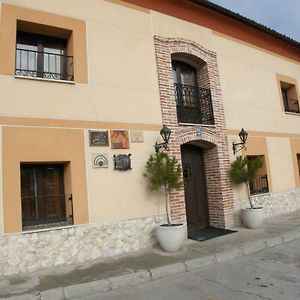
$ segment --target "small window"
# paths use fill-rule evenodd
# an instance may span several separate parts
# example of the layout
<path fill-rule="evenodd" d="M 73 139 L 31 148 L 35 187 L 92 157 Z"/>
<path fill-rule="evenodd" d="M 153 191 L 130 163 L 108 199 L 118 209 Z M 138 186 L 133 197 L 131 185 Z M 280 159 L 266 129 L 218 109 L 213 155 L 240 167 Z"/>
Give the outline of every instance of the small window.
<path fill-rule="evenodd" d="M 296 113 L 300 113 L 299 107 L 299 103 L 296 88 L 297 87 L 293 84 L 281 81 L 280 82 L 281 91 L 284 105 L 284 108 L 287 113 L 288 112 Z"/>
<path fill-rule="evenodd" d="M 250 183 L 250 194 L 253 195 L 257 194 L 268 193 L 269 192 L 269 188 L 267 172 L 266 168 L 265 157 L 264 155 L 260 155 L 258 156 L 247 156 L 247 157 L 249 160 L 259 158 L 262 162 L 262 168 L 259 169 L 256 178 L 251 182 Z"/>
<path fill-rule="evenodd" d="M 56 80 L 63 80 L 72 81 L 74 80 L 73 71 L 73 57 L 67 55 L 67 48 L 68 40 L 66 39 L 31 33 L 21 31 L 17 31 L 16 58 L 16 66 L 15 75 L 20 76 L 33 77 Z"/>
<path fill-rule="evenodd" d="M 64 193 L 64 165 L 54 165 L 46 164 L 42 165 L 34 164 L 21 164 L 21 190 L 22 212 L 22 222 L 23 230 L 27 230 L 39 228 L 45 228 L 69 224 L 73 224 L 72 200 L 72 196 Z"/>

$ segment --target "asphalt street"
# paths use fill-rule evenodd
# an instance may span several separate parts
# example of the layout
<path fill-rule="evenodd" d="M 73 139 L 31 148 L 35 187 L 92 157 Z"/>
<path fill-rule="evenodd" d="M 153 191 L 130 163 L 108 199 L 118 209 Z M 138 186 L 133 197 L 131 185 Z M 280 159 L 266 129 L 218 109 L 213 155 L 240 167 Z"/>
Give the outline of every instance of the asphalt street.
<path fill-rule="evenodd" d="M 92 300 L 170 300 L 246 300 L 266 299 L 283 300 L 300 300 L 300 239 L 292 242 L 280 245 L 252 255 L 245 256 L 221 263 L 202 268 L 198 271 L 185 273 L 163 279 L 118 289 L 95 296 L 86 297 L 80 299 Z"/>

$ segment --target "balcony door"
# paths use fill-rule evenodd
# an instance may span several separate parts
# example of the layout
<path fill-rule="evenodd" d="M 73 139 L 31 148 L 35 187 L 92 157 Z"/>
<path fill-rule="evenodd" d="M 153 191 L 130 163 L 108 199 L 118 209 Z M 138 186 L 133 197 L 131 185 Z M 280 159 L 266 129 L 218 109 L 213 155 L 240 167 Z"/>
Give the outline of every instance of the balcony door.
<path fill-rule="evenodd" d="M 63 165 L 50 165 L 46 164 L 42 165 L 38 165 L 32 164 L 33 165 L 21 164 L 21 188 L 22 210 L 22 216 L 23 230 L 27 227 L 46 226 L 50 224 L 63 222 L 66 221 L 66 210 L 64 188 Z"/>
<path fill-rule="evenodd" d="M 173 61 L 173 79 L 175 87 L 180 94 L 178 94 L 177 101 L 186 107 L 197 107 L 197 98 L 196 69 L 189 65 L 178 61 Z"/>

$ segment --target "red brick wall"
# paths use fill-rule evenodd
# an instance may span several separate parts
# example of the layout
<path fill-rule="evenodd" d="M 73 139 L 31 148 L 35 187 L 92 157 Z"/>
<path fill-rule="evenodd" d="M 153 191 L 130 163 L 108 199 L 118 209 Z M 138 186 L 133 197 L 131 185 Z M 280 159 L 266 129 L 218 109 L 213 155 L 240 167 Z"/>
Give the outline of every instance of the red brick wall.
<path fill-rule="evenodd" d="M 225 121 L 216 54 L 202 47 L 196 43 L 182 39 L 165 38 L 154 36 L 155 44 L 159 84 L 163 123 L 167 125 L 172 131 L 169 147 L 169 152 L 177 158 L 181 164 L 181 145 L 189 142 L 198 140 L 204 142 L 208 145 L 208 149 L 204 149 L 204 158 L 208 197 L 209 215 L 210 226 L 224 228 L 231 228 L 234 224 L 234 214 L 232 186 L 228 174 L 230 164 L 229 159 L 227 138 L 225 128 Z M 178 125 L 174 91 L 172 69 L 172 55 L 181 55 L 188 58 L 199 66 L 198 71 L 198 83 L 205 87 L 209 87 L 211 91 L 215 123 L 215 126 L 195 125 Z M 171 195 L 171 210 L 172 220 L 176 222 L 186 222 L 186 216 L 184 194 L 184 189 L 178 191 L 174 191 Z M 196 135 L 196 130 L 200 130 L 202 134 L 198 138 Z"/>

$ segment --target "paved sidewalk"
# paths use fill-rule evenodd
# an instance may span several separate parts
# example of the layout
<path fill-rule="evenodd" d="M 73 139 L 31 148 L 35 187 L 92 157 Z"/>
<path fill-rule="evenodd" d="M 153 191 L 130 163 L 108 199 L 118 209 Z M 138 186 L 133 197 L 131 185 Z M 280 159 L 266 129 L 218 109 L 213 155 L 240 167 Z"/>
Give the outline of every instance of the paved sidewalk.
<path fill-rule="evenodd" d="M 203 266 L 229 260 L 241 256 L 256 252 L 300 238 L 300 211 L 282 216 L 274 217 L 265 221 L 262 229 L 252 230 L 241 228 L 235 228 L 238 232 L 203 242 L 187 240 L 180 251 L 172 254 L 165 253 L 158 248 L 148 249 L 128 255 L 124 255 L 113 259 L 99 260 L 79 265 L 66 266 L 53 269 L 16 276 L 0 278 L 0 299 L 36 299 L 45 300 L 75 299 L 122 287 L 153 280 L 184 272 L 199 269 Z"/>

